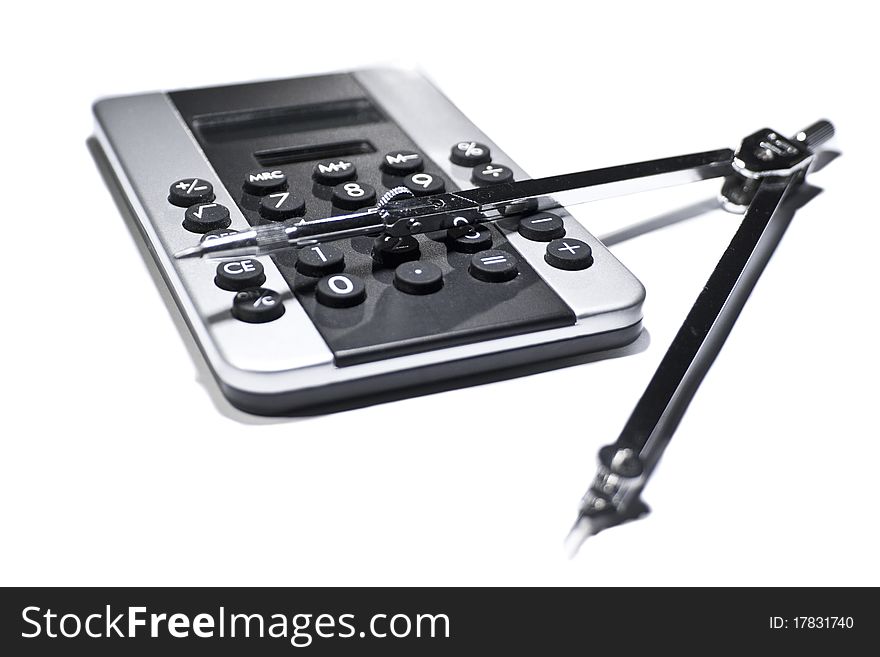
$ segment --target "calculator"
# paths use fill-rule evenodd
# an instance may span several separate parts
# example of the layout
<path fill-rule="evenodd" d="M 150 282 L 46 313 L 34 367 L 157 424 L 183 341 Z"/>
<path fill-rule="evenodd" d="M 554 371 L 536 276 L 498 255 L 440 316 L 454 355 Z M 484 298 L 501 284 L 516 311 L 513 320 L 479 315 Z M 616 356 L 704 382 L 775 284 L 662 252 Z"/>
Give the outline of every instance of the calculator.
<path fill-rule="evenodd" d="M 348 407 L 472 383 L 481 375 L 497 376 L 575 355 L 604 351 L 633 342 L 641 331 L 644 287 L 608 250 L 565 210 L 529 213 L 527 207 L 494 223 L 455 226 L 445 231 L 392 239 L 385 235 L 357 236 L 260 257 L 221 260 L 175 260 L 172 254 L 193 244 L 267 223 L 307 221 L 375 206 L 387 191 L 403 187 L 416 197 L 527 178 L 526 173 L 423 76 L 407 70 L 373 69 L 308 77 L 102 99 L 94 105 L 95 137 L 140 232 L 221 390 L 233 406 L 251 413 L 269 415 L 308 413 L 337 405 Z"/>

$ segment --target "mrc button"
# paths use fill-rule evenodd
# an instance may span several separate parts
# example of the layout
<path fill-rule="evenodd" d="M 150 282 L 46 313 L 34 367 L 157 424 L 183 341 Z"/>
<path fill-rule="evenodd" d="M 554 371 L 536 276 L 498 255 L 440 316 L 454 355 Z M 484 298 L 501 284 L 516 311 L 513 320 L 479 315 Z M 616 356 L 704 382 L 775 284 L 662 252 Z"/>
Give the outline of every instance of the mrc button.
<path fill-rule="evenodd" d="M 266 280 L 263 265 L 255 259 L 243 259 L 220 263 L 216 269 L 215 284 L 220 288 L 231 291 L 237 291 L 252 287 L 260 287 Z"/>
<path fill-rule="evenodd" d="M 214 200 L 214 194 L 212 184 L 203 179 L 197 178 L 187 178 L 176 181 L 170 186 L 168 200 L 174 205 L 180 207 L 188 207 L 200 203 L 209 203 Z"/>
<path fill-rule="evenodd" d="M 544 258 L 547 263 L 554 267 L 565 270 L 581 270 L 590 267 L 593 263 L 591 247 L 584 242 L 576 239 L 566 238 L 551 241 L 547 246 Z"/>
<path fill-rule="evenodd" d="M 256 170 L 248 173 L 245 177 L 243 185 L 244 190 L 251 194 L 261 196 L 273 192 L 284 190 L 287 186 L 287 177 L 282 170 Z"/>

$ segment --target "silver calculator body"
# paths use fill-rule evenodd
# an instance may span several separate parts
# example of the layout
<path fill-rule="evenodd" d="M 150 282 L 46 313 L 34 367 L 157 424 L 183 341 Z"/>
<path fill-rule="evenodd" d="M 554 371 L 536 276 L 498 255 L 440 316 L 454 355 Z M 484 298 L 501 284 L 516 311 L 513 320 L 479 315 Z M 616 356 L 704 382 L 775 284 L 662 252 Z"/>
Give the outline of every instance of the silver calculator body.
<path fill-rule="evenodd" d="M 285 171 L 291 188 L 307 197 L 305 205 L 313 218 L 331 208 L 323 187 L 305 174 L 320 159 L 354 162 L 364 180 L 371 179 L 380 194 L 397 181 L 377 175 L 387 148 L 383 140 L 406 139 L 409 149 L 421 153 L 432 176 L 444 179 L 447 190 L 474 187 L 473 168 L 452 162 L 449 152 L 458 144 L 478 143 L 491 150 L 491 161 L 509 168 L 516 179 L 527 179 L 526 173 L 428 81 L 412 71 L 377 69 L 284 81 L 170 93 L 153 93 L 100 100 L 95 105 L 96 137 L 143 238 L 220 388 L 233 405 L 248 412 L 270 415 L 309 412 L 336 405 L 351 406 L 381 398 L 420 393 L 435 386 L 469 385 L 475 376 L 622 346 L 634 341 L 641 331 L 643 285 L 595 238 L 564 210 L 553 212 L 564 222 L 564 238 L 589 245 L 594 260 L 586 269 L 570 270 L 551 265 L 546 256 L 549 242 L 525 237 L 515 216 L 493 226 L 496 244 L 519 263 L 519 278 L 531 283 L 477 281 L 467 272 L 467 262 L 479 254 L 446 254 L 443 236 L 424 236 L 421 255 L 440 264 L 448 281 L 445 302 L 427 295 L 414 299 L 394 288 L 391 272 L 368 262 L 370 254 L 356 244 L 347 246 L 346 257 L 367 281 L 367 300 L 357 308 L 338 309 L 315 303 L 313 280 L 296 272 L 296 256 L 259 258 L 266 278 L 262 286 L 280 293 L 285 313 L 269 322 L 242 322 L 230 312 L 234 293 L 215 284 L 216 261 L 176 260 L 171 255 L 203 237 L 182 227 L 184 209 L 169 202 L 169 185 L 175 180 L 196 179 L 212 183 L 215 201 L 229 210 L 229 230 L 243 230 L 259 219 L 242 188 L 230 158 L 256 158 L 243 166 Z M 270 132 L 273 148 L 263 148 Z"/>

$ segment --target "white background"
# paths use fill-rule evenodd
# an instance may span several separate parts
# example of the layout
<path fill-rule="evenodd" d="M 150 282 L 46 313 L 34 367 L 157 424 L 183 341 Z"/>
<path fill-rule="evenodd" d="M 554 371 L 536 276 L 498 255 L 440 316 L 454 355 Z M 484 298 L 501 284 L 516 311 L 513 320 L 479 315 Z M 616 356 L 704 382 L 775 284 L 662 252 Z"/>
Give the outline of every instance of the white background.
<path fill-rule="evenodd" d="M 349 3 L 203 2 L 6 4 L 0 43 L 4 75 L 2 178 L 2 462 L 0 466 L 0 581 L 4 584 L 216 585 L 449 584 L 880 584 L 878 566 L 877 291 L 877 15 L 868 3 L 644 3 L 528 2 Z M 798 213 L 644 494 L 653 514 L 591 540 L 576 561 L 565 560 L 561 545 L 594 468 L 596 448 L 614 439 L 687 310 L 736 227 L 738 218 L 716 210 L 615 246 L 611 249 L 648 287 L 645 317 L 651 345 L 637 355 L 328 416 L 274 421 L 244 416 L 224 403 L 189 351 L 90 158 L 84 142 L 91 130 L 90 104 L 96 97 L 349 69 L 390 62 L 420 68 L 528 172 L 540 175 L 736 145 L 742 136 L 765 125 L 790 133 L 825 115 L 837 124 L 839 158 L 810 179 L 826 191 Z M 714 197 L 717 182 L 590 206 L 578 215 L 597 236 Z"/>

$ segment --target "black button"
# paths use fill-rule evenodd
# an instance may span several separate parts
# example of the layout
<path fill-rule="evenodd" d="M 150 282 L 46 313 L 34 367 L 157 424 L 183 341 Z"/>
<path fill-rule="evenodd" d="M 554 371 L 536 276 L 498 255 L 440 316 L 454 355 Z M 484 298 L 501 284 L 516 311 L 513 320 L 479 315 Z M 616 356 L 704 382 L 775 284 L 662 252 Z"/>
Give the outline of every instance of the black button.
<path fill-rule="evenodd" d="M 212 230 L 204 234 L 200 239 L 200 243 L 204 243 L 214 239 L 231 235 L 239 233 L 238 231 L 233 229 L 215 229 L 217 230 Z"/>
<path fill-rule="evenodd" d="M 284 306 L 278 293 L 266 288 L 259 287 L 246 289 L 237 293 L 233 300 L 232 313 L 235 318 L 250 323 L 263 323 L 277 319 L 284 314 Z"/>
<path fill-rule="evenodd" d="M 481 143 L 472 141 L 463 141 L 454 145 L 451 150 L 450 159 L 453 163 L 464 166 L 472 166 L 491 161 L 491 153 L 489 147 Z"/>
<path fill-rule="evenodd" d="M 420 261 L 403 263 L 396 268 L 393 283 L 398 290 L 410 294 L 419 295 L 428 294 L 438 291 L 443 285 L 443 278 L 441 269 L 433 263 Z"/>
<path fill-rule="evenodd" d="M 168 201 L 174 205 L 180 207 L 188 207 L 200 203 L 209 203 L 215 199 L 212 184 L 200 178 L 188 178 L 177 181 L 170 186 Z"/>
<path fill-rule="evenodd" d="M 447 243 L 452 250 L 462 253 L 476 253 L 491 248 L 492 244 L 492 233 L 486 226 L 468 226 L 464 227 L 452 228 L 447 231 Z"/>
<path fill-rule="evenodd" d="M 323 305 L 340 308 L 354 306 L 363 302 L 366 297 L 366 291 L 364 283 L 361 279 L 353 275 L 339 273 L 325 277 L 318 281 L 316 288 L 316 299 Z"/>
<path fill-rule="evenodd" d="M 266 280 L 262 264 L 253 258 L 223 262 L 216 267 L 215 284 L 220 288 L 231 291 L 238 291 L 248 288 L 261 286 Z"/>
<path fill-rule="evenodd" d="M 469 266 L 469 272 L 477 279 L 489 282 L 501 282 L 510 280 L 516 277 L 518 272 L 517 264 L 513 256 L 505 251 L 495 250 L 487 250 L 474 255 Z"/>
<path fill-rule="evenodd" d="M 579 270 L 587 268 L 594 263 L 590 246 L 584 242 L 576 239 L 565 238 L 552 241 L 548 244 L 544 258 L 547 263 L 557 268 L 567 270 Z"/>
<path fill-rule="evenodd" d="M 281 191 L 287 188 L 287 177 L 282 170 L 256 170 L 248 173 L 245 178 L 243 186 L 245 191 L 254 195 L 264 195 L 272 192 Z"/>
<path fill-rule="evenodd" d="M 445 190 L 445 182 L 441 176 L 427 173 L 415 173 L 407 176 L 404 180 L 404 186 L 417 196 L 424 196 L 441 193 Z"/>
<path fill-rule="evenodd" d="M 411 236 L 395 237 L 387 235 L 383 235 L 374 240 L 371 254 L 374 261 L 382 265 L 395 267 L 401 263 L 419 259 L 421 255 L 419 243 L 415 237 Z"/>
<path fill-rule="evenodd" d="M 518 227 L 518 232 L 524 237 L 530 240 L 548 242 L 565 236 L 565 229 L 563 220 L 557 216 L 546 212 L 542 212 L 520 219 Z"/>
<path fill-rule="evenodd" d="M 403 150 L 399 151 L 392 151 L 384 155 L 381 165 L 381 169 L 387 173 L 401 176 L 422 170 L 424 163 L 423 159 L 419 153 L 408 150 Z"/>
<path fill-rule="evenodd" d="M 510 168 L 500 164 L 492 163 L 488 163 L 474 167 L 471 176 L 473 182 L 478 185 L 490 185 L 504 183 L 513 181 L 513 173 Z"/>
<path fill-rule="evenodd" d="M 354 209 L 373 204 L 376 199 L 376 193 L 374 188 L 366 183 L 356 182 L 348 182 L 337 185 L 333 188 L 332 199 L 333 204 L 340 208 L 349 209 Z"/>
<path fill-rule="evenodd" d="M 192 232 L 199 233 L 205 233 L 214 230 L 227 228 L 231 223 L 229 210 L 225 207 L 216 203 L 201 203 L 187 208 L 184 214 L 183 227 Z"/>
<path fill-rule="evenodd" d="M 355 164 L 351 161 L 339 159 L 340 160 L 325 160 L 317 163 L 314 168 L 312 176 L 317 182 L 328 185 L 335 185 L 341 182 L 351 180 L 356 177 L 357 173 Z"/>
<path fill-rule="evenodd" d="M 298 251 L 295 267 L 301 273 L 308 276 L 319 277 L 338 272 L 343 270 L 345 265 L 343 251 L 339 248 L 330 244 L 320 244 L 315 246 L 305 247 Z"/>
<path fill-rule="evenodd" d="M 287 219 L 297 215 L 302 215 L 305 211 L 305 203 L 304 199 L 290 191 L 282 191 L 269 194 L 261 198 L 259 204 L 259 211 L 261 216 L 269 220 L 275 221 L 279 221 Z"/>

